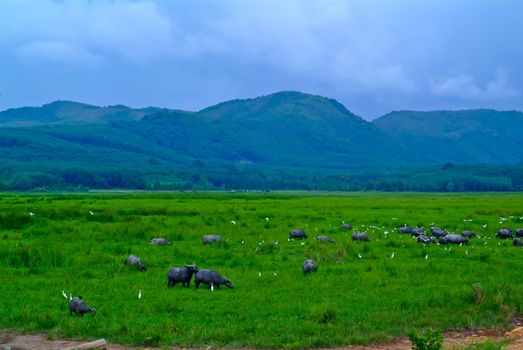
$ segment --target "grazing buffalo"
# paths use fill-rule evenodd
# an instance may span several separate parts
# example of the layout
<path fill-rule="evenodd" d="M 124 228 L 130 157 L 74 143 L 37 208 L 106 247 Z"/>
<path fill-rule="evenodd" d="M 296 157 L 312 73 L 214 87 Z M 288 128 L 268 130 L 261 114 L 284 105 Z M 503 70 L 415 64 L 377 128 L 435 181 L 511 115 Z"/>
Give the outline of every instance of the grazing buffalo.
<path fill-rule="evenodd" d="M 203 244 L 208 244 L 218 242 L 224 242 L 224 239 L 219 235 L 206 235 L 202 237 L 202 240 Z"/>
<path fill-rule="evenodd" d="M 523 237 L 523 229 L 516 229 L 515 232 L 516 237 Z"/>
<path fill-rule="evenodd" d="M 164 238 L 154 238 L 148 243 L 155 245 L 170 245 L 171 243 L 170 241 Z"/>
<path fill-rule="evenodd" d="M 449 234 L 445 236 L 439 238 L 439 243 L 442 244 L 452 243 L 453 244 L 468 244 L 468 239 L 462 236 L 463 235 L 453 234 Z"/>
<path fill-rule="evenodd" d="M 351 236 L 353 241 L 359 240 L 364 241 L 370 241 L 370 239 L 367 234 L 359 232 L 356 232 Z"/>
<path fill-rule="evenodd" d="M 523 242 L 522 242 L 521 238 L 517 237 L 518 238 L 514 238 L 513 241 L 513 245 L 516 246 L 523 246 Z"/>
<path fill-rule="evenodd" d="M 130 255 L 124 262 L 125 265 L 133 265 L 137 267 L 139 271 L 145 271 L 147 270 L 147 266 L 141 261 L 141 259 L 133 255 Z"/>
<path fill-rule="evenodd" d="M 512 229 L 504 228 L 502 228 L 497 232 L 496 237 L 502 239 L 508 239 L 513 237 L 513 233 Z"/>
<path fill-rule="evenodd" d="M 352 229 L 352 225 L 350 224 L 343 223 L 341 226 L 341 229 L 345 230 L 349 230 Z"/>
<path fill-rule="evenodd" d="M 408 226 L 403 226 L 398 228 L 398 232 L 404 234 L 408 233 L 412 233 L 412 227 Z"/>
<path fill-rule="evenodd" d="M 469 230 L 465 230 L 464 232 L 463 230 L 462 236 L 463 236 L 470 239 L 470 238 L 475 237 L 475 233 L 474 232 Z"/>
<path fill-rule="evenodd" d="M 422 234 L 417 237 L 417 242 L 425 244 L 432 243 L 434 243 L 434 238 L 430 237 L 427 236 Z"/>
<path fill-rule="evenodd" d="M 330 237 L 326 236 L 317 236 L 316 239 L 321 242 L 337 243 L 336 242 L 336 241 Z"/>
<path fill-rule="evenodd" d="M 309 259 L 305 260 L 302 266 L 304 274 L 305 275 L 306 275 L 311 272 L 316 272 L 318 268 L 318 266 L 314 263 L 312 259 Z"/>
<path fill-rule="evenodd" d="M 224 285 L 229 288 L 233 288 L 233 284 L 230 280 L 223 277 L 217 272 L 212 270 L 199 270 L 195 275 L 195 287 L 198 288 L 201 283 L 206 284 L 210 288 L 213 286 L 219 289 L 220 285 Z"/>
<path fill-rule="evenodd" d="M 96 315 L 96 309 L 88 306 L 84 303 L 82 296 L 78 296 L 80 297 L 75 297 L 71 299 L 69 304 L 70 308 L 70 315 L 74 315 L 72 314 L 75 313 L 80 316 L 82 316 L 86 313 L 93 313 L 93 315 Z"/>
<path fill-rule="evenodd" d="M 289 232 L 289 238 L 294 239 L 302 239 L 307 238 L 307 233 L 304 231 L 300 229 L 294 229 Z"/>
<path fill-rule="evenodd" d="M 424 232 L 422 228 L 413 228 L 411 231 L 412 236 L 418 237 L 419 236 L 424 234 Z"/>
<path fill-rule="evenodd" d="M 168 287 L 174 286 L 178 283 L 181 282 L 184 287 L 189 288 L 191 280 L 193 275 L 199 271 L 197 266 L 193 263 L 194 264 L 188 265 L 186 263 L 185 267 L 179 268 L 180 267 L 171 268 L 168 272 L 167 277 L 168 275 Z"/>
<path fill-rule="evenodd" d="M 444 230 L 438 227 L 432 227 L 430 228 L 432 236 L 437 237 L 443 237 L 447 235 L 448 233 Z"/>

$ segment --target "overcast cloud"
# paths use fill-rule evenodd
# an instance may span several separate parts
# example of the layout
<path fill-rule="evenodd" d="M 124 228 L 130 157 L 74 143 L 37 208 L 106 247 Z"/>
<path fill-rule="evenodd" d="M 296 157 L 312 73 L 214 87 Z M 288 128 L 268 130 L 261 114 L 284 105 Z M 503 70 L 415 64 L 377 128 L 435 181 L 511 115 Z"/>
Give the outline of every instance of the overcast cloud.
<path fill-rule="evenodd" d="M 154 106 L 195 110 L 229 99 L 254 97 L 282 90 L 294 90 L 336 98 L 352 111 L 369 120 L 392 110 L 410 109 L 419 110 L 476 108 L 523 109 L 523 42 L 523 29 L 519 17 L 523 10 L 523 2 L 515 0 L 500 1 L 462 0 L 405 1 L 267 0 L 255 1 L 212 0 L 154 1 L 142 0 L 102 1 L 0 0 L 0 109 L 41 104 L 64 99 L 99 105 L 124 104 L 135 107 Z"/>

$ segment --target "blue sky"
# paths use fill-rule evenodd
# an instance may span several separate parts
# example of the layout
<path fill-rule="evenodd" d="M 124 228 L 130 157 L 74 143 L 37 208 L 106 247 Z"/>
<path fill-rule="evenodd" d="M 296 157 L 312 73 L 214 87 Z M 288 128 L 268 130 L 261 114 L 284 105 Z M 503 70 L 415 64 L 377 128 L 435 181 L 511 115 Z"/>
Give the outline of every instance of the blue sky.
<path fill-rule="evenodd" d="M 282 90 L 294 90 L 335 98 L 356 114 L 371 119 L 393 110 L 417 110 L 487 108 L 523 110 L 523 26 L 519 20 L 523 10 L 523 1 L 441 0 L 348 1 L 314 0 L 244 0 L 96 1 L 0 0 L 0 110 L 27 105 L 36 106 L 56 100 L 71 100 L 98 105 L 124 104 L 134 107 L 154 106 L 195 110 L 229 99 L 254 97 Z"/>

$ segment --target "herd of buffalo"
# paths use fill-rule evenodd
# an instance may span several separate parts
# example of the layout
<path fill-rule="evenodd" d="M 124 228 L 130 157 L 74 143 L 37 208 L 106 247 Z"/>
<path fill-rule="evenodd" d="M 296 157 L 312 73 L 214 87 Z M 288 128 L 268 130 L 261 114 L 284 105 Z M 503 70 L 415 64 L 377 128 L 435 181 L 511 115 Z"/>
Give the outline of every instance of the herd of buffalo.
<path fill-rule="evenodd" d="M 217 271 L 204 269 L 199 269 L 194 263 L 189 265 L 187 264 L 183 267 L 174 267 L 170 268 L 167 274 L 168 287 L 174 287 L 177 283 L 181 283 L 183 287 L 188 288 L 194 274 L 195 277 L 195 287 L 199 288 L 200 284 L 205 284 L 209 289 L 220 288 L 221 284 L 233 289 L 233 283 L 228 279 L 221 276 Z M 459 234 L 450 233 L 438 227 L 430 227 L 430 232 L 431 236 L 427 236 L 422 228 L 406 226 L 407 225 L 397 228 L 399 234 L 409 234 L 417 238 L 417 242 L 425 244 L 433 243 L 446 244 L 468 244 L 469 240 L 475 236 L 474 232 L 466 230 Z M 502 228 L 496 233 L 496 237 L 502 239 L 513 239 L 513 246 L 522 246 L 523 229 L 518 229 L 514 230 L 507 228 Z M 71 315 L 75 313 L 81 316 L 86 313 L 91 313 L 96 314 L 96 309 L 88 306 L 84 303 L 83 299 L 80 295 L 79 297 L 70 298 L 70 311 Z M 140 258 L 132 255 L 123 261 L 125 265 L 136 267 L 140 271 L 146 271 L 147 267 Z M 306 259 L 302 265 L 302 270 L 305 275 L 317 271 L 318 265 L 311 259 Z M 303 239 L 307 238 L 307 234 L 304 230 L 298 229 L 289 231 L 289 240 L 299 239 Z M 225 241 L 220 235 L 205 235 L 202 239 L 202 244 L 208 244 Z M 352 241 L 371 241 L 370 237 L 365 233 L 359 232 L 355 232 L 351 235 Z M 148 243 L 156 245 L 169 245 L 172 243 L 164 238 L 154 238 Z M 320 235 L 315 238 L 320 242 L 335 243 L 336 241 L 328 236 Z M 347 230 L 352 230 L 352 225 L 343 223 L 340 229 Z"/>

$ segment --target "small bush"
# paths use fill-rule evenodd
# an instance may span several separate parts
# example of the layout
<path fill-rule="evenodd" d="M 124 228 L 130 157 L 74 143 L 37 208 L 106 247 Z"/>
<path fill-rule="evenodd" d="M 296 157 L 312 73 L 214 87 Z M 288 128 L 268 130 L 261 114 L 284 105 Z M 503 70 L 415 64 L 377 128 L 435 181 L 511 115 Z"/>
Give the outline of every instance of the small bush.
<path fill-rule="evenodd" d="M 409 335 L 409 337 L 412 343 L 412 350 L 438 350 L 442 349 L 443 341 L 444 339 L 442 333 L 431 329 L 426 330 L 424 335 L 420 335 L 417 330 L 413 330 Z"/>

